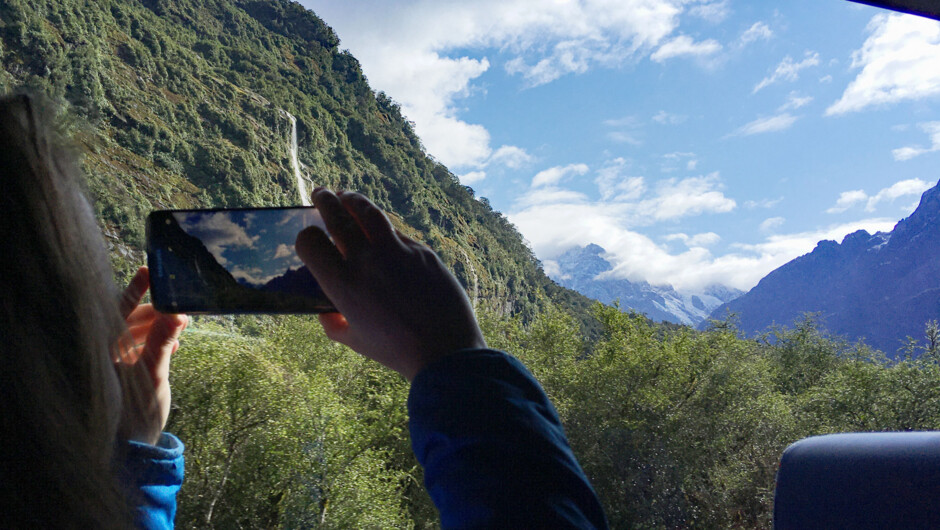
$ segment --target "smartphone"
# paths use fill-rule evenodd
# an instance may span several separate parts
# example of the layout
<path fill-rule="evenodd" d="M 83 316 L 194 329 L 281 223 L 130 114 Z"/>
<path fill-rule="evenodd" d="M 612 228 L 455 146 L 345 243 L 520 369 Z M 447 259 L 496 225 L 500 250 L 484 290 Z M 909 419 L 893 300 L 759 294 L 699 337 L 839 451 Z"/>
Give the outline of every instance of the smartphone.
<path fill-rule="evenodd" d="M 146 225 L 148 261 L 152 302 L 158 311 L 170 313 L 222 314 L 237 313 L 319 313 L 337 311 L 294 250 L 296 235 L 306 227 L 314 225 L 326 230 L 319 212 L 312 207 L 286 207 L 282 208 L 263 208 L 153 211 L 148 217 Z"/>

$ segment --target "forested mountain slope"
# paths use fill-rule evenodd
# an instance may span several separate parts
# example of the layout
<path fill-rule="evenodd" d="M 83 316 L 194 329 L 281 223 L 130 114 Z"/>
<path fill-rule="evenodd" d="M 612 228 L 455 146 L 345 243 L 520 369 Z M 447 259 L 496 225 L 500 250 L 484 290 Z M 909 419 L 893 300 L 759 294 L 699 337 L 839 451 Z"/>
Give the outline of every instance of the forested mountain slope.
<path fill-rule="evenodd" d="M 287 0 L 5 0 L 0 3 L 0 91 L 29 87 L 67 104 L 64 119 L 77 131 L 85 154 L 85 169 L 101 221 L 114 246 L 118 269 L 128 270 L 141 259 L 122 260 L 143 246 L 143 217 L 154 208 L 259 206 L 300 204 L 303 189 L 317 185 L 360 190 L 393 214 L 399 228 L 424 240 L 441 254 L 478 304 L 502 314 L 532 315 L 549 300 L 556 300 L 587 322 L 588 299 L 551 282 L 512 225 L 424 151 L 411 126 L 392 100 L 371 90 L 355 58 L 339 49 L 339 37 L 314 14 Z"/>
<path fill-rule="evenodd" d="M 891 232 L 871 234 L 861 230 L 846 236 L 841 243 L 822 240 L 812 252 L 793 260 L 770 273 L 748 293 L 717 308 L 711 318 L 724 319 L 729 311 L 736 315 L 741 330 L 750 334 L 761 332 L 773 324 L 788 325 L 807 312 L 818 313 L 821 323 L 831 332 L 854 341 L 861 340 L 893 357 L 907 346 L 908 338 L 921 340 L 926 322 L 940 320 L 940 184 L 924 193 L 916 210 L 908 217 L 899 221 Z"/>

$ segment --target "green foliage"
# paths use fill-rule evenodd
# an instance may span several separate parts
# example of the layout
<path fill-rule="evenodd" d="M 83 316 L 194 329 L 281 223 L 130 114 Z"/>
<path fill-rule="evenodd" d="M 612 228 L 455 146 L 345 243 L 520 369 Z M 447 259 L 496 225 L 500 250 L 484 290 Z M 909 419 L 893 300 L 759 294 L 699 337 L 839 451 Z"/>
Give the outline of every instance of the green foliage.
<path fill-rule="evenodd" d="M 653 324 L 643 316 L 596 304 L 594 309 L 603 329 L 599 341 L 585 341 L 576 318 L 550 305 L 529 322 L 485 310 L 478 316 L 489 345 L 515 353 L 542 383 L 561 416 L 574 451 L 599 494 L 614 528 L 770 528 L 775 467 L 785 446 L 803 437 L 829 432 L 940 429 L 940 366 L 931 355 L 931 326 L 927 326 L 925 346 L 912 342 L 910 357 L 894 363 L 862 344 L 848 345 L 819 331 L 811 317 L 760 340 L 742 339 L 729 324 L 705 331 Z M 422 487 L 421 471 L 410 450 L 405 413 L 407 385 L 400 377 L 327 340 L 314 319 L 299 317 L 202 318 L 188 331 L 173 366 L 174 409 L 169 427 L 187 442 L 187 479 L 180 497 L 180 527 L 435 527 L 436 513 Z"/>
<path fill-rule="evenodd" d="M 323 527 L 410 527 L 411 516 L 400 493 L 413 483 L 416 464 L 408 448 L 404 401 L 407 388 L 402 380 L 327 340 L 311 322 L 295 318 L 265 319 L 201 319 L 186 335 L 184 351 L 173 364 L 174 409 L 169 427 L 187 443 L 187 478 L 179 498 L 179 523 L 184 527 Z"/>
<path fill-rule="evenodd" d="M 773 489 L 778 458 L 786 446 L 803 437 L 830 432 L 937 429 L 940 416 L 940 366 L 930 355 L 932 327 L 927 326 L 927 346 L 917 346 L 910 357 L 896 364 L 862 344 L 851 345 L 820 332 L 814 319 L 810 317 L 760 340 L 743 340 L 727 322 L 700 333 L 685 327 L 654 325 L 642 316 L 598 304 L 594 307 L 603 330 L 600 341 L 585 347 L 571 318 L 556 310 L 543 311 L 529 326 L 484 315 L 481 319 L 489 343 L 515 352 L 542 382 L 562 416 L 572 447 L 601 497 L 614 528 L 746 527 L 767 529 L 771 524 Z"/>

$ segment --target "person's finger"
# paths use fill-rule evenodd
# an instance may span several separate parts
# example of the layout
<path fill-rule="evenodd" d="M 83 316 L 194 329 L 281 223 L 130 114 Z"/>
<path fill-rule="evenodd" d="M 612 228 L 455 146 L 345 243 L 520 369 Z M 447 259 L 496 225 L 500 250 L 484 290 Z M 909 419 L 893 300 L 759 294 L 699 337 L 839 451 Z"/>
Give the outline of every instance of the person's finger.
<path fill-rule="evenodd" d="M 125 319 L 128 327 L 149 323 L 151 321 L 158 315 L 158 313 L 151 303 L 138 305 Z"/>
<path fill-rule="evenodd" d="M 331 340 L 345 344 L 348 333 L 349 324 L 345 317 L 339 313 L 320 313 L 318 318 L 328 338 Z"/>
<path fill-rule="evenodd" d="M 145 266 L 141 266 L 137 272 L 123 292 L 119 303 L 122 318 L 127 318 L 138 305 L 149 287 L 149 269 Z"/>
<path fill-rule="evenodd" d="M 149 311 L 142 311 L 145 315 L 137 316 L 136 313 L 147 308 L 141 305 L 128 319 L 128 324 L 127 328 L 131 337 L 130 347 L 135 347 L 144 345 L 149 335 L 154 323 L 155 319 L 164 315 L 151 308 Z M 180 317 L 185 317 L 184 329 L 188 326 L 189 320 L 185 314 L 179 314 Z M 150 304 L 145 305 L 150 307 Z"/>
<path fill-rule="evenodd" d="M 335 284 L 339 289 L 342 282 L 343 258 L 339 251 L 323 230 L 315 226 L 311 226 L 306 228 L 299 233 L 295 242 L 295 249 L 298 256 L 317 280 L 329 297 Z"/>
<path fill-rule="evenodd" d="M 160 381 L 168 377 L 170 357 L 175 350 L 180 335 L 188 323 L 187 315 L 169 314 L 163 314 L 156 318 L 147 339 L 140 358 L 146 365 L 151 376 L 154 380 L 155 386 L 159 386 Z"/>
<path fill-rule="evenodd" d="M 396 229 L 395 233 L 400 240 L 407 245 L 423 247 L 427 246 L 419 242 L 408 236 Z"/>
<path fill-rule="evenodd" d="M 152 328 L 152 321 L 147 323 L 135 325 L 128 328 L 131 340 L 130 345 L 132 347 L 143 345 L 146 341 Z"/>
<path fill-rule="evenodd" d="M 363 247 L 366 242 L 365 234 L 351 214 L 343 205 L 337 195 L 326 189 L 319 188 L 313 195 L 313 201 L 314 205 L 320 213 L 328 232 L 332 236 L 334 244 L 344 256 L 349 256 L 350 252 L 354 252 Z"/>
<path fill-rule="evenodd" d="M 325 187 L 321 186 L 317 186 L 311 191 L 310 195 L 310 199 L 311 203 L 313 203 L 315 199 L 315 198 L 320 191 L 326 189 Z"/>
<path fill-rule="evenodd" d="M 341 202 L 354 217 L 369 240 L 374 244 L 383 245 L 393 241 L 395 237 L 395 230 L 390 221 L 383 211 L 363 195 L 353 192 L 344 192 L 339 197 Z"/>

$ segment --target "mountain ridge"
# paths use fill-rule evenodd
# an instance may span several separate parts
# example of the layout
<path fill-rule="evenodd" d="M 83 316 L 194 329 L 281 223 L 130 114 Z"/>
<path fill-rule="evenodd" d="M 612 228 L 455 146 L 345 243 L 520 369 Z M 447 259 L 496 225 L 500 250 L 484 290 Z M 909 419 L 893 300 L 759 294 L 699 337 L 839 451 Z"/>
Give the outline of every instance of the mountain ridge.
<path fill-rule="evenodd" d="M 714 310 L 709 319 L 720 320 L 733 312 L 741 330 L 749 334 L 758 333 L 773 325 L 789 325 L 806 313 L 817 313 L 822 323 L 831 332 L 853 341 L 861 340 L 893 357 L 906 345 L 907 337 L 922 338 L 926 321 L 940 319 L 940 184 L 924 192 L 915 211 L 897 223 L 891 232 L 871 234 L 863 230 L 846 235 L 840 243 L 830 240 L 820 241 L 813 251 L 791 261 L 768 274 L 750 292 Z"/>

